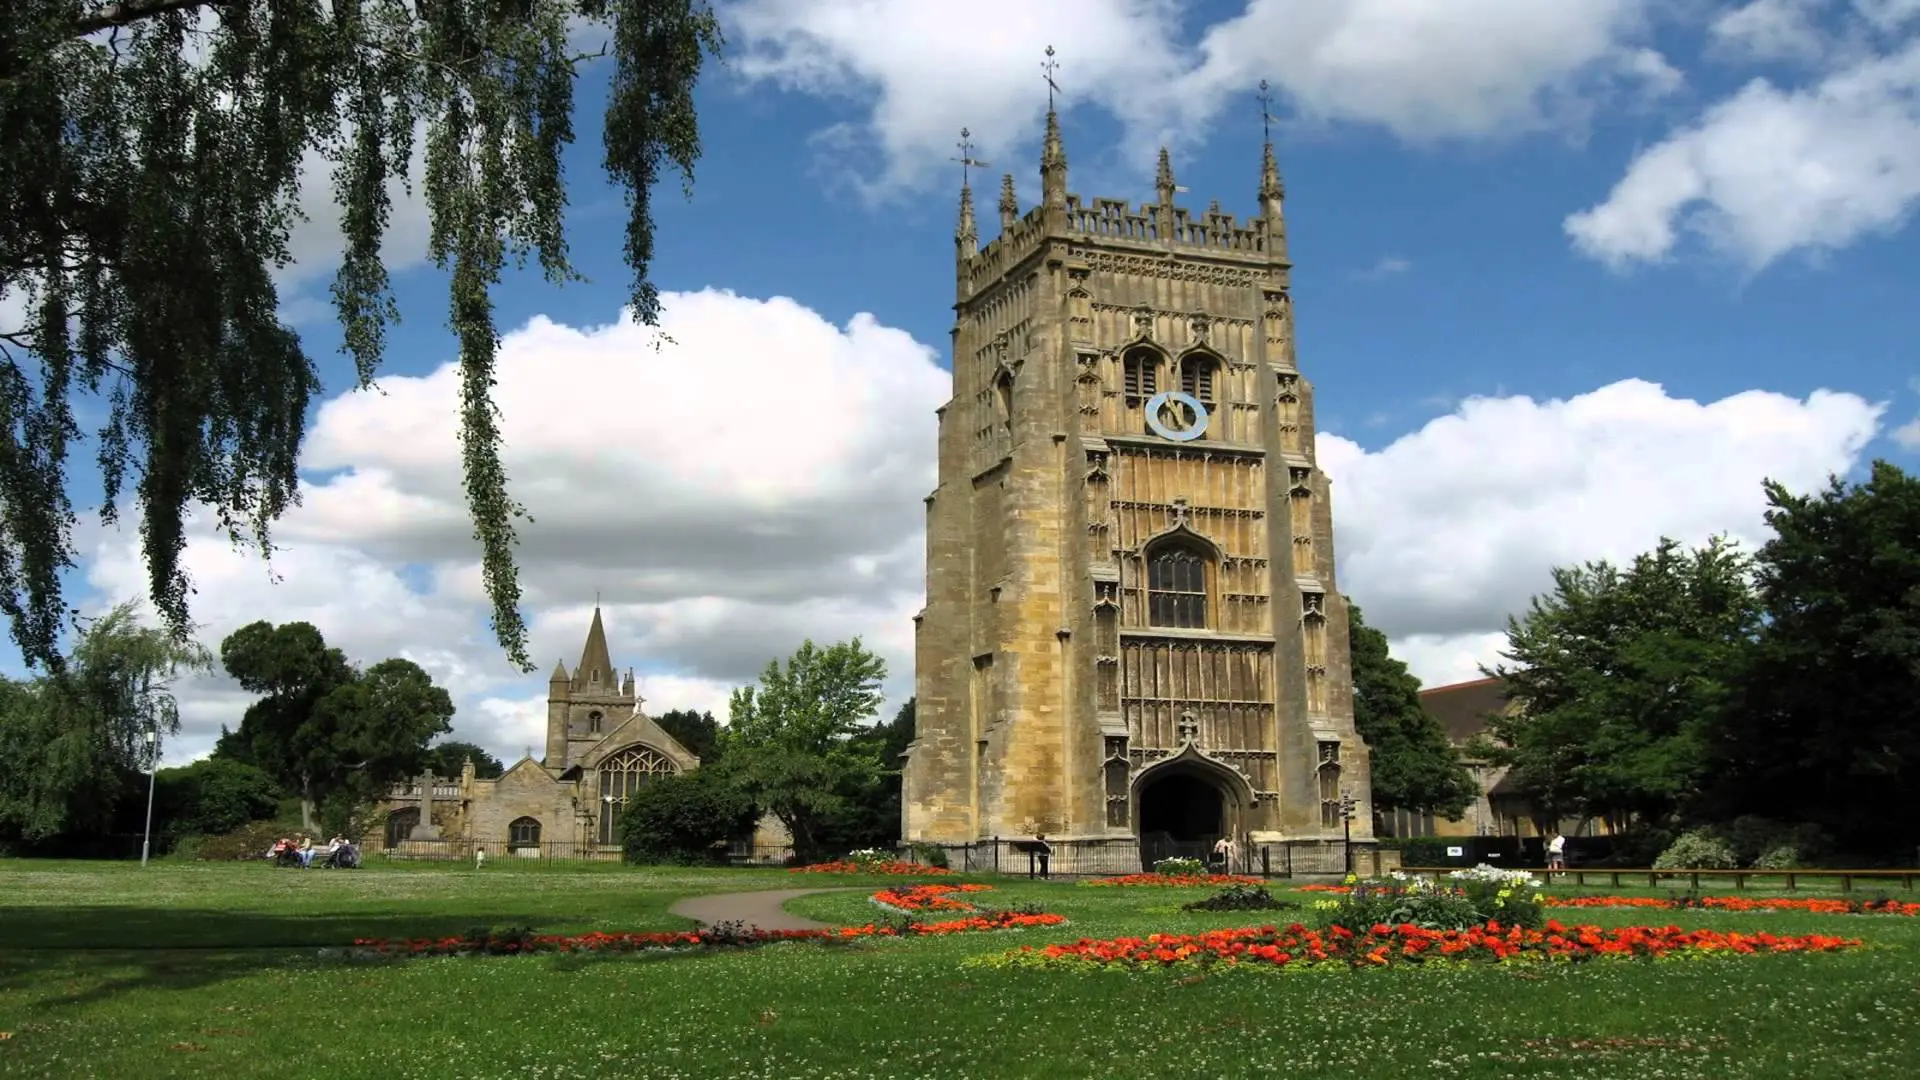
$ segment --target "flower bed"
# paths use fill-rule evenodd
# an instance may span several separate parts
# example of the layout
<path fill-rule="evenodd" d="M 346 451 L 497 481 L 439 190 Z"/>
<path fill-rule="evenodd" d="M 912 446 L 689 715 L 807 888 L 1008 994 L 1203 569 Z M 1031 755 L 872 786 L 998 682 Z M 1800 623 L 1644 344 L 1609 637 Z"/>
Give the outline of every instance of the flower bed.
<path fill-rule="evenodd" d="M 790 868 L 789 873 L 877 874 L 902 876 L 943 875 L 951 873 L 951 869 L 899 861 L 840 860 Z"/>
<path fill-rule="evenodd" d="M 1297 923 L 1283 929 L 1269 926 L 1202 933 L 1094 940 L 1019 949 L 978 962 L 1003 966 L 1111 966 L 1151 968 L 1214 963 L 1283 967 L 1331 966 L 1360 968 L 1433 963 L 1579 961 L 1601 958 L 1656 958 L 1688 955 L 1823 952 L 1859 947 L 1861 941 L 1825 935 L 1784 936 L 1643 927 L 1605 929 L 1589 926 L 1567 927 L 1551 920 L 1541 931 L 1502 927 L 1498 922 L 1463 931 L 1430 931 L 1407 925 L 1377 925 L 1362 935 L 1337 927 L 1317 932 Z"/>
<path fill-rule="evenodd" d="M 1572 908 L 1646 908 L 1669 909 L 1698 908 L 1742 912 L 1765 911 L 1785 911 L 1820 914 L 1886 914 L 1920 917 L 1920 903 L 1891 900 L 1862 900 L 1802 898 L 1756 898 L 1721 896 L 1676 898 L 1605 896 L 1549 897 L 1542 901 L 1546 906 Z"/>
<path fill-rule="evenodd" d="M 1082 883 L 1091 886 L 1116 887 L 1193 887 L 1235 885 L 1260 885 L 1260 879 L 1241 875 L 1137 873 L 1127 875 L 1095 879 Z"/>
<path fill-rule="evenodd" d="M 869 897 L 874 903 L 910 915 L 930 911 L 966 912 L 966 917 L 930 922 L 869 923 L 861 926 L 803 930 L 766 930 L 734 924 L 723 924 L 692 931 L 660 932 L 597 932 L 578 935 L 537 935 L 525 930 L 479 931 L 438 939 L 357 939 L 353 946 L 364 953 L 388 956 L 502 955 L 536 953 L 611 953 L 744 947 L 788 941 L 842 941 L 872 937 L 911 937 L 1061 926 L 1067 921 L 1063 915 L 1029 910 L 983 911 L 953 894 L 988 891 L 993 887 L 979 884 L 948 885 L 933 884 L 883 890 Z"/>
<path fill-rule="evenodd" d="M 1570 908 L 1628 908 L 1670 910 L 1695 908 L 1741 912 L 1784 911 L 1819 914 L 1887 914 L 1920 917 L 1920 903 L 1888 899 L 1866 900 L 1803 898 L 1754 898 L 1731 896 L 1686 897 L 1582 896 L 1562 897 L 1544 894 L 1537 901 L 1545 907 Z M 1298 891 L 1349 894 L 1353 887 L 1344 885 L 1303 885 Z"/>
<path fill-rule="evenodd" d="M 954 894 L 991 891 L 992 886 L 981 884 L 946 885 L 942 884 L 926 884 L 883 890 L 872 895 L 869 899 L 878 906 L 906 913 L 941 910 L 970 912 L 976 910 L 975 906 Z"/>

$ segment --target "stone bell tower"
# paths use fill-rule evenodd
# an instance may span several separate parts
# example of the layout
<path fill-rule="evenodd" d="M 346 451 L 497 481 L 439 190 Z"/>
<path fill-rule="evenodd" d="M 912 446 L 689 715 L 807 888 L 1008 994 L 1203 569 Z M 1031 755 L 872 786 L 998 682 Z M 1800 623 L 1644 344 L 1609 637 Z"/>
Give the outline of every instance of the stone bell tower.
<path fill-rule="evenodd" d="M 907 840 L 958 843 L 1043 832 L 1052 840 L 1140 837 L 1143 858 L 1190 850 L 1226 835 L 1245 843 L 1319 845 L 1342 836 L 1341 795 L 1355 797 L 1354 839 L 1371 840 L 1368 752 L 1353 728 L 1347 608 L 1335 585 L 1328 478 L 1315 466 L 1312 388 L 1297 365 L 1283 189 L 1270 140 L 1260 166 L 1258 214 L 1239 222 L 1213 204 L 1203 215 L 1178 206 L 1169 156 L 1160 152 L 1155 204 L 1071 195 L 1059 119 L 1049 107 L 1041 163 L 1042 203 L 1021 214 L 1009 176 L 1001 190 L 998 236 L 981 249 L 969 183 L 959 195 L 952 398 L 939 411 L 938 486 L 928 498 L 927 606 L 917 618 L 917 728 L 905 771 L 902 830 Z"/>

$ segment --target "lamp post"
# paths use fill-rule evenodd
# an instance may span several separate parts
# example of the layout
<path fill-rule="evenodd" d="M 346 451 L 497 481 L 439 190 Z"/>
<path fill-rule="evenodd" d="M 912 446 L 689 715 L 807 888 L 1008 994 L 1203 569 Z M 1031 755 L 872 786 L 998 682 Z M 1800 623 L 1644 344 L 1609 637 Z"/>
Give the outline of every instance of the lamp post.
<path fill-rule="evenodd" d="M 1343 827 L 1343 848 L 1345 860 L 1345 873 L 1350 876 L 1353 872 L 1353 864 L 1351 848 L 1351 824 L 1357 808 L 1357 801 L 1349 789 L 1341 794 L 1340 811 Z"/>
<path fill-rule="evenodd" d="M 610 794 L 604 794 L 600 797 L 604 804 L 602 819 L 603 830 L 607 835 L 608 843 L 613 840 L 612 808 L 614 803 L 614 796 Z M 600 841 L 596 836 L 596 846 Z"/>
<path fill-rule="evenodd" d="M 147 866 L 149 862 L 151 829 L 158 756 L 158 737 L 157 726 L 152 726 L 146 734 L 149 763 L 149 789 L 146 809 L 141 856 L 141 867 Z"/>

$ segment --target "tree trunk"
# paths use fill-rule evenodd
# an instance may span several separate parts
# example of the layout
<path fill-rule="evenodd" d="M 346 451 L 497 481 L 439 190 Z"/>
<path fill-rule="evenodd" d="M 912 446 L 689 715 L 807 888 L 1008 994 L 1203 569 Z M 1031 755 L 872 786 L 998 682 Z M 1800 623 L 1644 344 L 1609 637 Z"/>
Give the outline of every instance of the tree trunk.
<path fill-rule="evenodd" d="M 313 829 L 313 821 L 314 801 L 312 795 L 312 784 L 310 778 L 304 778 L 302 787 L 301 804 L 302 829 L 310 834 Z"/>

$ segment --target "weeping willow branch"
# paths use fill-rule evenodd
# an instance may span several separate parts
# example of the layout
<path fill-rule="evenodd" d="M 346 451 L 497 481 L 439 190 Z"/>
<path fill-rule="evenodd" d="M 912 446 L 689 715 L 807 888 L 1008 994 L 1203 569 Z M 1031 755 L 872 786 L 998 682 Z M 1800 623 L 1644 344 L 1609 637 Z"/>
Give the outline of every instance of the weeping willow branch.
<path fill-rule="evenodd" d="M 401 316 L 380 251 L 391 220 L 390 181 L 416 181 L 430 212 L 430 257 L 449 275 L 448 324 L 460 350 L 460 446 L 467 498 L 496 634 L 511 660 L 529 669 L 513 546 L 524 511 L 511 497 L 492 388 L 498 341 L 492 296 L 506 266 L 535 257 L 549 280 L 570 280 L 561 156 L 574 139 L 574 90 L 581 61 L 611 54 L 613 93 L 604 123 L 605 168 L 628 198 L 625 245 L 636 317 L 657 324 L 652 188 L 669 169 L 689 183 L 700 149 L 692 94 L 704 61 L 721 46 L 716 17 L 702 0 L 496 0 L 480 3 L 355 0 L 286 4 L 253 0 L 15 0 L 0 31 L 0 267 L 0 292 L 30 297 L 28 319 L 3 344 L 28 354 L 39 369 L 0 371 L 0 605 L 28 662 L 57 666 L 64 615 L 60 576 L 74 566 L 66 462 L 81 432 L 69 400 L 75 391 L 105 394 L 108 416 L 93 435 L 105 488 L 101 517 L 114 521 L 123 489 L 132 488 L 154 604 L 177 634 L 186 634 L 191 585 L 180 564 L 190 514 L 203 511 L 235 544 L 272 551 L 271 526 L 298 499 L 298 463 L 310 401 L 322 390 L 314 360 L 279 317 L 274 272 L 288 265 L 304 155 L 317 151 L 332 165 L 345 242 L 330 294 L 359 383 L 370 384 L 384 359 L 388 328 Z M 568 28 L 580 20 L 607 28 L 612 43 L 598 54 L 570 47 Z M 410 176 L 419 132 L 425 131 L 426 166 Z"/>

